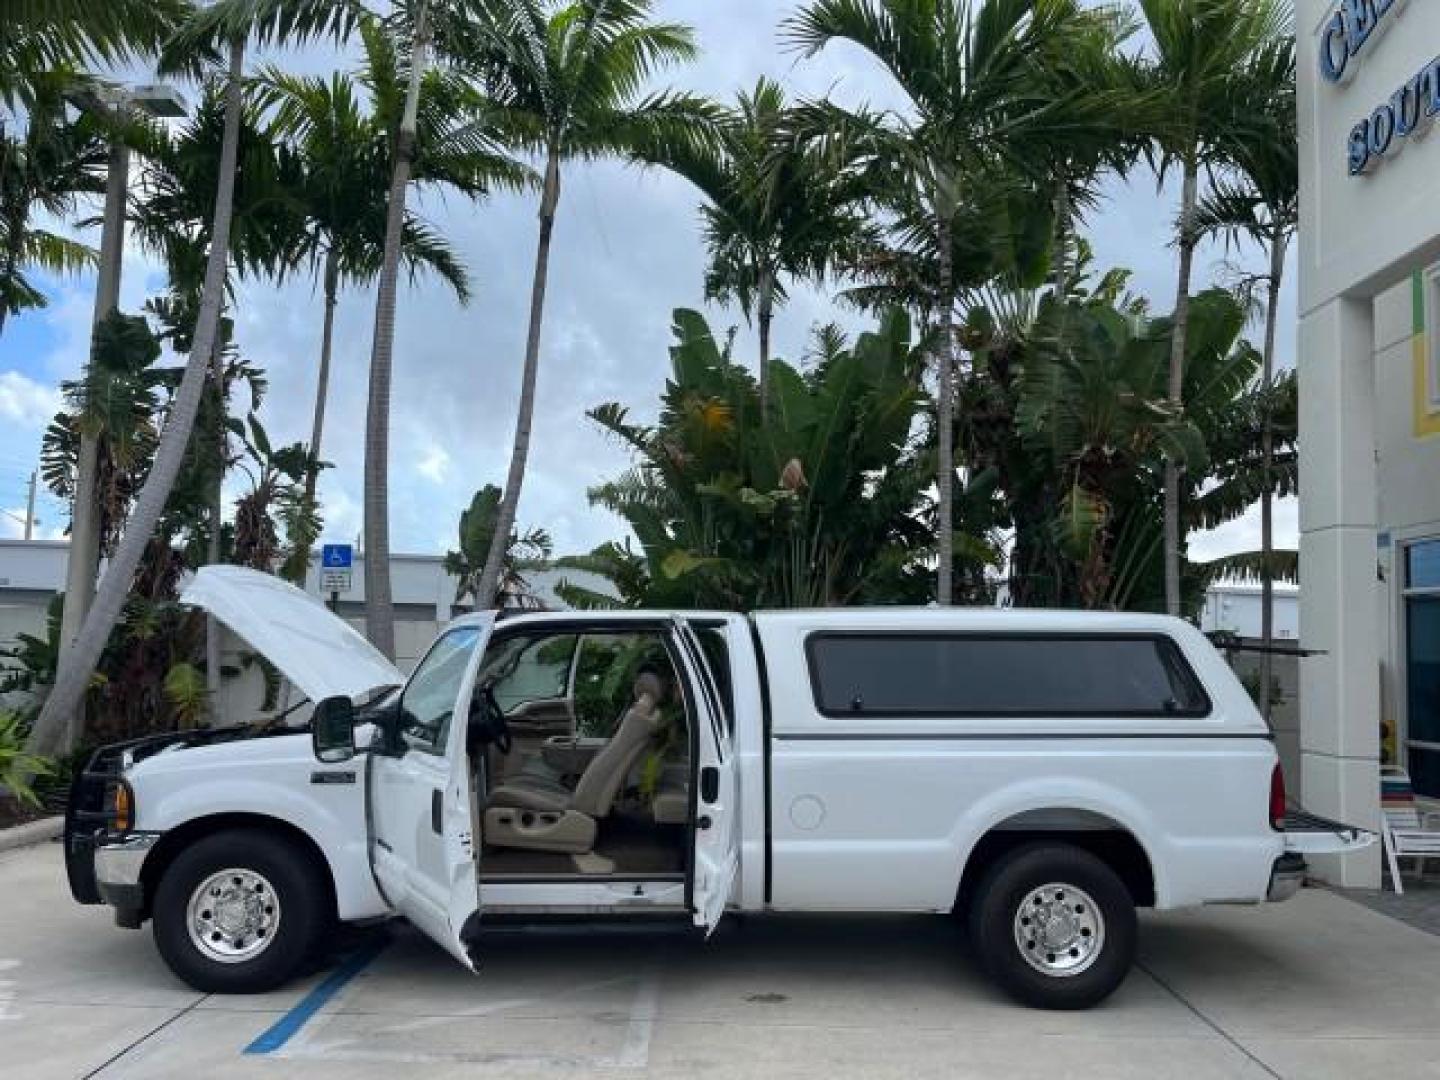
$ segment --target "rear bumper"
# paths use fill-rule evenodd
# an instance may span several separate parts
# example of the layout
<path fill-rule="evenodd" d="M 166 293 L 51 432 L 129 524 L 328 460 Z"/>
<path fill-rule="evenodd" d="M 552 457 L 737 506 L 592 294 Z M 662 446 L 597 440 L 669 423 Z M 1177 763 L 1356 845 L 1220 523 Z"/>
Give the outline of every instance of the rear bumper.
<path fill-rule="evenodd" d="M 1305 861 L 1299 854 L 1287 853 L 1278 858 L 1273 865 L 1265 899 L 1272 902 L 1281 902 L 1292 898 L 1303 884 L 1307 868 Z"/>

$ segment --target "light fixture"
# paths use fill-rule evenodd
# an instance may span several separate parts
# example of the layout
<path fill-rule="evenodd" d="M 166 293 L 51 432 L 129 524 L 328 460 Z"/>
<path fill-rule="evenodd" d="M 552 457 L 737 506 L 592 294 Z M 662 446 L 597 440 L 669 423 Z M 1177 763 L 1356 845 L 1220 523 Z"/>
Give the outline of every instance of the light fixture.
<path fill-rule="evenodd" d="M 184 98 L 176 88 L 166 84 L 147 84 L 133 87 L 128 92 L 128 101 L 130 105 L 157 119 L 174 119 L 186 116 L 187 106 Z"/>

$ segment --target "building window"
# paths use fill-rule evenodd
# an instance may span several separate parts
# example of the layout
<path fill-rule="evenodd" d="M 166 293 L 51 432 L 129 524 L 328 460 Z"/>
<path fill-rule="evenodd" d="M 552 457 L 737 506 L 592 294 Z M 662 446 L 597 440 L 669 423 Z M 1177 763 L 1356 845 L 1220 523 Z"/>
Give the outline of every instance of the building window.
<path fill-rule="evenodd" d="M 1410 543 L 1405 550 L 1404 605 L 1405 626 L 1406 762 L 1417 793 L 1440 799 L 1440 538 Z"/>
<path fill-rule="evenodd" d="M 1435 317 L 1440 311 L 1440 266 L 1430 268 L 1426 276 L 1425 320 L 1428 342 L 1425 370 L 1424 403 L 1430 412 L 1440 408 L 1440 382 L 1437 378 L 1437 357 L 1440 353 L 1440 318 Z"/>
<path fill-rule="evenodd" d="M 1413 281 L 1412 396 L 1413 416 L 1413 435 L 1418 438 L 1440 435 L 1440 264 L 1423 273 L 1416 272 Z"/>
<path fill-rule="evenodd" d="M 966 717 L 970 718 L 1193 717 L 1208 715 L 1210 703 L 1175 643 L 1164 637 L 1143 635 L 939 634 L 861 634 L 823 633 L 812 636 L 808 644 L 813 694 L 819 711 L 831 717 Z"/>

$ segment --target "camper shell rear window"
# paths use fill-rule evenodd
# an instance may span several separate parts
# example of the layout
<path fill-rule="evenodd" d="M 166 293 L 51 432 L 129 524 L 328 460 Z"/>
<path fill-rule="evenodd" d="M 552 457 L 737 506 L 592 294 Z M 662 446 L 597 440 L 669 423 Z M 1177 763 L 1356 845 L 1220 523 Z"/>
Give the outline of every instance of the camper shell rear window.
<path fill-rule="evenodd" d="M 812 691 L 817 710 L 827 717 L 1090 718 L 1195 718 L 1209 715 L 1212 703 L 1175 641 L 1162 634 L 827 632 L 811 634 L 806 644 Z"/>

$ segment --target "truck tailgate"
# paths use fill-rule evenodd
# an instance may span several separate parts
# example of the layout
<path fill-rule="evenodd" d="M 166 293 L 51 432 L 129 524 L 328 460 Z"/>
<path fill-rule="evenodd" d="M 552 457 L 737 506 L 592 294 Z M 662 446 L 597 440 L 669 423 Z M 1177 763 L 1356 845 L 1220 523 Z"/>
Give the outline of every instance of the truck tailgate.
<path fill-rule="evenodd" d="M 1376 842 L 1378 835 L 1372 831 L 1340 823 L 1300 809 L 1294 809 L 1287 812 L 1284 822 L 1285 845 L 1287 852 L 1302 854 L 1335 854 L 1361 850 Z"/>

